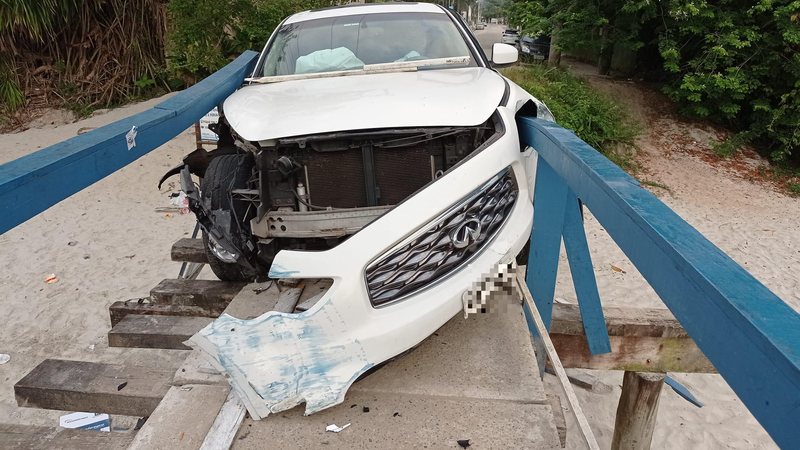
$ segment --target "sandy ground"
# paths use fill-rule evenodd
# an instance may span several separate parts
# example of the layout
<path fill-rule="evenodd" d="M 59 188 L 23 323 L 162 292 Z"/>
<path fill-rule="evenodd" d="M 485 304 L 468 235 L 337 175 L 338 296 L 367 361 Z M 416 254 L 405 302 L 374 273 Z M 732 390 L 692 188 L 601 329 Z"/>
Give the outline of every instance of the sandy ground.
<path fill-rule="evenodd" d="M 162 173 L 193 148 L 193 139 L 188 130 L 156 151 L 0 236 L 0 251 L 4 268 L 0 281 L 0 306 L 5 324 L 0 330 L 0 353 L 11 354 L 11 361 L 0 367 L 0 422 L 56 426 L 59 412 L 16 407 L 12 385 L 43 359 L 52 357 L 153 366 L 173 366 L 182 355 L 180 351 L 115 349 L 107 348 L 108 306 L 114 301 L 143 296 L 163 278 L 176 275 L 180 264 L 169 261 L 169 247 L 176 239 L 192 232 L 193 217 L 154 212 L 156 207 L 169 206 L 168 194 L 176 188 L 174 184 L 158 191 L 155 184 Z M 716 136 L 715 130 L 679 121 L 661 106 L 658 96 L 631 83 L 592 78 L 592 83 L 623 100 L 646 129 L 639 141 L 644 178 L 669 186 L 669 190 L 653 188 L 655 194 L 797 310 L 800 306 L 800 223 L 800 200 L 777 193 L 772 187 L 747 180 L 739 172 L 708 161 L 708 142 Z M 707 406 L 697 409 L 665 387 L 652 448 L 769 448 L 775 445 L 718 375 L 674 375 L 692 389 Z M 641 276 L 589 214 L 586 227 L 603 304 L 648 307 L 663 306 Z M 60 125 L 58 119 L 18 134 L 0 135 L 0 164 L 75 135 L 80 128 L 99 126 L 150 107 L 156 100 L 109 112 L 77 123 Z M 597 394 L 577 388 L 578 395 L 603 448 L 609 447 L 622 372 L 591 372 L 613 388 L 609 394 Z M 569 301 L 576 301 L 565 261 L 562 257 L 557 296 Z M 763 161 L 751 156 L 738 159 L 744 165 L 756 166 Z M 59 282 L 46 285 L 44 279 L 53 272 Z M 574 432 L 569 446 L 577 448 Z M 548 376 L 549 385 L 556 389 L 552 377 Z M 612 265 L 625 271 L 614 272 Z"/>
<path fill-rule="evenodd" d="M 57 426 L 60 412 L 16 407 L 12 385 L 45 358 L 60 358 L 150 366 L 174 366 L 184 356 L 180 351 L 115 349 L 108 348 L 106 334 L 109 328 L 108 306 L 115 301 L 144 296 L 162 279 L 177 276 L 180 264 L 169 261 L 169 247 L 175 240 L 192 231 L 195 221 L 188 215 L 156 213 L 155 207 L 170 206 L 168 195 L 175 188 L 166 186 L 160 192 L 156 187 L 159 178 L 169 168 L 178 163 L 183 155 L 194 148 L 193 135 L 187 132 L 128 166 L 0 236 L 3 271 L 0 277 L 0 307 L 4 324 L 0 329 L 0 353 L 10 354 L 11 361 L 0 367 L 0 422 Z M 0 164 L 76 135 L 80 128 L 101 126 L 153 106 L 161 100 L 157 99 L 116 110 L 72 124 L 64 124 L 54 115 L 54 121 L 42 123 L 43 128 L 0 136 Z M 44 280 L 50 274 L 55 274 L 59 281 L 48 285 Z M 116 424 L 127 424 L 130 420 L 116 420 Z"/>

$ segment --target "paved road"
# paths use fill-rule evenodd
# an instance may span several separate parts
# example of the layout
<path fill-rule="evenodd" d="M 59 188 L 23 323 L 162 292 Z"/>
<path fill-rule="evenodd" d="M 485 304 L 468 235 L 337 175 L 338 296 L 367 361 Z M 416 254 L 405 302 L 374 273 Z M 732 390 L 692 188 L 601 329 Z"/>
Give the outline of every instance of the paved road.
<path fill-rule="evenodd" d="M 488 24 L 484 30 L 472 30 L 488 58 L 491 58 L 493 44 L 500 42 L 502 33 L 505 29 L 505 25 L 491 24 Z"/>

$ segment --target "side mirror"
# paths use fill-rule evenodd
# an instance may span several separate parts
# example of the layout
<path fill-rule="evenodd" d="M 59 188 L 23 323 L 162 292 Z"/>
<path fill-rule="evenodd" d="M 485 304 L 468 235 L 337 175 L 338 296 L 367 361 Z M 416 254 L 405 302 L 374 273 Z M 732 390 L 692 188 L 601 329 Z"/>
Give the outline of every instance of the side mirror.
<path fill-rule="evenodd" d="M 491 61 L 496 65 L 505 65 L 512 64 L 518 61 L 519 56 L 517 48 L 508 44 L 498 43 L 494 43 L 492 49 L 492 54 Z"/>

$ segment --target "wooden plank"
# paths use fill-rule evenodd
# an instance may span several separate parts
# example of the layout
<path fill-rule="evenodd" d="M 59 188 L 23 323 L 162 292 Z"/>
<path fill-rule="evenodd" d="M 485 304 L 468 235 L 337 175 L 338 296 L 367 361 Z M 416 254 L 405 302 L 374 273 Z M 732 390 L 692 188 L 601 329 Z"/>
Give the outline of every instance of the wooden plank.
<path fill-rule="evenodd" d="M 102 432 L 90 430 L 75 430 L 53 427 L 7 424 L 0 423 L 0 449 L 31 450 L 51 449 L 68 450 L 83 450 L 90 449 L 119 450 L 126 449 L 133 440 L 134 433 Z"/>
<path fill-rule="evenodd" d="M 246 50 L 235 60 L 220 70 L 191 87 L 175 95 L 151 109 L 75 137 L 22 157 L 0 166 L 0 235 L 73 194 L 122 168 L 168 141 L 183 131 L 241 86 L 243 78 L 250 73 L 259 53 Z M 128 148 L 125 136 L 136 126 L 135 146 Z"/>
<path fill-rule="evenodd" d="M 200 447 L 201 450 L 212 450 L 229 449 L 246 415 L 246 410 L 242 405 L 234 391 L 230 390 L 226 399 Z"/>
<path fill-rule="evenodd" d="M 651 445 L 652 437 L 656 419 L 661 390 L 664 383 L 664 373 L 645 373 L 626 371 L 623 380 L 622 392 L 617 409 L 615 425 L 611 449 L 616 450 L 649 450 Z"/>
<path fill-rule="evenodd" d="M 215 306 L 211 307 L 201 306 L 177 305 L 144 303 L 140 303 L 138 298 L 132 300 L 115 302 L 109 308 L 110 321 L 112 328 L 118 324 L 123 318 L 129 315 L 152 315 L 217 318 L 222 311 Z"/>
<path fill-rule="evenodd" d="M 779 298 L 651 193 L 641 187 L 637 181 L 571 132 L 552 122 L 528 117 L 518 117 L 517 121 L 521 143 L 535 148 L 538 154 L 581 200 L 641 273 L 747 407 L 780 447 L 791 447 L 800 441 L 800 428 L 795 425 L 800 412 L 800 355 L 797 344 L 800 340 L 800 314 Z M 547 278 L 529 280 L 533 285 Z"/>
<path fill-rule="evenodd" d="M 141 429 L 137 433 L 135 438 L 129 449 L 144 449 L 195 450 L 199 448 L 204 440 L 230 390 L 229 386 L 193 385 L 178 386 L 172 387 Z"/>
<path fill-rule="evenodd" d="M 150 297 L 153 304 L 162 304 L 196 306 L 202 306 L 223 311 L 227 305 L 245 285 L 245 283 L 227 282 L 215 280 L 180 279 L 165 279 L 150 291 Z"/>
<path fill-rule="evenodd" d="M 675 319 L 665 309 L 604 308 L 612 352 L 600 355 L 592 355 L 583 332 L 578 305 L 555 304 L 550 336 L 565 367 L 607 370 L 627 370 L 642 371 L 715 373 L 715 368 Z"/>
<path fill-rule="evenodd" d="M 159 369 L 53 359 L 47 359 L 40 364 L 13 386 L 18 406 L 71 411 L 81 411 L 138 416 L 149 416 L 157 406 L 169 388 L 169 382 L 175 370 Z"/>
<path fill-rule="evenodd" d="M 128 315 L 111 329 L 108 334 L 109 347 L 152 348 L 190 350 L 191 348 L 182 343 L 187 340 L 193 335 L 211 322 L 212 318 L 148 315 Z"/>
<path fill-rule="evenodd" d="M 175 242 L 171 248 L 171 261 L 200 263 L 207 264 L 208 260 L 202 239 L 190 238 L 183 238 Z"/>
<path fill-rule="evenodd" d="M 566 397 L 569 406 L 573 412 L 580 431 L 590 450 L 599 450 L 599 446 L 594 435 L 582 410 L 562 364 L 550 338 L 548 332 L 531 294 L 524 279 L 521 279 L 521 275 L 517 275 L 516 282 L 517 287 L 522 294 L 524 302 L 524 310 L 526 318 L 532 325 L 533 330 L 538 336 L 547 356 L 552 364 L 554 371 L 560 382 L 562 390 Z"/>

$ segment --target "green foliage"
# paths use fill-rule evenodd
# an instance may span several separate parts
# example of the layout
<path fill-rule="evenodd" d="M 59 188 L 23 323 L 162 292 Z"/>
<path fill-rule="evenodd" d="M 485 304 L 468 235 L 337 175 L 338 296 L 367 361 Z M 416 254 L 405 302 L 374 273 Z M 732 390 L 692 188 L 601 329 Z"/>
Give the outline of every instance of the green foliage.
<path fill-rule="evenodd" d="M 555 22 L 561 25 L 556 32 L 560 47 L 577 54 L 600 54 L 600 72 L 608 67 L 613 49 L 622 46 L 635 51 L 647 45 L 657 50 L 662 60 L 658 76 L 665 84 L 665 91 L 687 115 L 719 122 L 733 128 L 738 134 L 716 148 L 720 154 L 730 154 L 743 145 L 752 142 L 775 162 L 800 161 L 800 0 L 607 0 L 599 1 L 573 0 L 516 0 L 509 9 L 513 21 L 530 33 L 553 31 Z"/>
<path fill-rule="evenodd" d="M 583 140 L 603 153 L 617 164 L 627 170 L 633 170 L 632 151 L 638 130 L 625 110 L 610 98 L 594 90 L 583 81 L 564 70 L 537 65 L 529 67 L 515 67 L 504 69 L 503 74 L 542 101 L 550 108 L 560 125 L 572 130 Z"/>
<path fill-rule="evenodd" d="M 329 6 L 339 3 L 335 0 L 171 0 L 168 5 L 169 28 L 167 42 L 168 68 L 174 75 L 192 80 L 206 76 L 224 66 L 231 58 L 247 49 L 261 49 L 273 31 L 286 16 L 299 11 Z"/>

